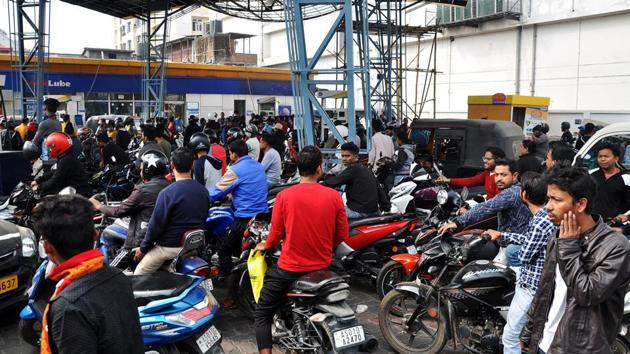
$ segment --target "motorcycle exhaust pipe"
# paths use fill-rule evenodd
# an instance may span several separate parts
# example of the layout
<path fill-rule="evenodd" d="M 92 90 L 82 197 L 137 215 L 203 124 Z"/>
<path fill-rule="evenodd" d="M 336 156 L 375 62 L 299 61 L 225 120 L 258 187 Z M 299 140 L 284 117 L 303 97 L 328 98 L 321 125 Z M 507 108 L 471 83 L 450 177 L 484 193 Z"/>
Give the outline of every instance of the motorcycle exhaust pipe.
<path fill-rule="evenodd" d="M 371 353 L 375 352 L 378 348 L 378 341 L 374 336 L 370 335 L 366 336 L 366 341 L 359 346 L 359 351 L 362 352 L 366 352 Z"/>

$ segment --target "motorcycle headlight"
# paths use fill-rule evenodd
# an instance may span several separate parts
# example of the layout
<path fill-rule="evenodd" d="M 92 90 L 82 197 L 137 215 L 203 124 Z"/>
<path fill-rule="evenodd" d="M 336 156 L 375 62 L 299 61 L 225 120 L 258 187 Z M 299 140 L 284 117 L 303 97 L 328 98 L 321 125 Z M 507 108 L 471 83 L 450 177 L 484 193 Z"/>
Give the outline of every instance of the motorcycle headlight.
<path fill-rule="evenodd" d="M 22 249 L 22 257 L 32 257 L 37 255 L 38 251 L 38 243 L 36 238 L 32 230 L 24 227 L 19 227 L 19 232 L 21 237 Z"/>
<path fill-rule="evenodd" d="M 448 200 L 448 193 L 446 190 L 442 189 L 437 194 L 436 201 L 441 205 L 445 205 Z"/>

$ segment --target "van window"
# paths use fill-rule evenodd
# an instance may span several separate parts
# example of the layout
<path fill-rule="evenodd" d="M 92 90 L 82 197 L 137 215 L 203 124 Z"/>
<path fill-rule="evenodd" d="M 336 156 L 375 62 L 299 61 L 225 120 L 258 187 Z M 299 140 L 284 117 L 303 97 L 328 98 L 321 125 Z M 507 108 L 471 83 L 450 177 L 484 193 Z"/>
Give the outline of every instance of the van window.
<path fill-rule="evenodd" d="M 619 163 L 626 169 L 630 171 L 630 134 L 621 134 L 606 137 L 600 140 L 602 142 L 606 142 L 610 143 L 619 147 L 620 155 Z M 584 156 L 582 160 L 582 165 L 590 169 L 598 168 L 597 161 L 597 153 L 596 151 L 598 144 L 595 144 Z"/>
<path fill-rule="evenodd" d="M 458 164 L 462 162 L 462 156 L 465 146 L 465 131 L 457 129 L 447 129 L 441 130 L 441 129 L 436 132 L 434 155 L 437 161 L 443 163 Z"/>

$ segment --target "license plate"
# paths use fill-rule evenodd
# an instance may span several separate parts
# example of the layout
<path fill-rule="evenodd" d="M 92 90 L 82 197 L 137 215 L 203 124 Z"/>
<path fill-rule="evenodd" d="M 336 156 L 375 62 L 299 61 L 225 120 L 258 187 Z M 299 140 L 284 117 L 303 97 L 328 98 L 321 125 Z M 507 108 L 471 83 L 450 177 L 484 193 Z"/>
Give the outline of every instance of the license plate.
<path fill-rule="evenodd" d="M 196 340 L 196 343 L 202 353 L 205 353 L 211 349 L 221 338 L 219 331 L 213 326 L 212 326 Z"/>
<path fill-rule="evenodd" d="M 417 251 L 416 246 L 407 246 L 407 253 L 413 255 L 417 254 Z"/>
<path fill-rule="evenodd" d="M 336 348 L 341 348 L 361 343 L 366 340 L 365 338 L 363 326 L 356 326 L 334 332 L 333 331 L 333 336 Z"/>
<path fill-rule="evenodd" d="M 18 288 L 18 278 L 17 274 L 15 274 L 10 276 L 6 277 L 0 279 L 0 294 L 8 292 L 14 290 Z"/>
<path fill-rule="evenodd" d="M 201 287 L 205 289 L 207 293 L 213 291 L 213 283 L 211 279 L 207 279 L 203 281 L 202 280 L 201 285 L 200 283 Z"/>

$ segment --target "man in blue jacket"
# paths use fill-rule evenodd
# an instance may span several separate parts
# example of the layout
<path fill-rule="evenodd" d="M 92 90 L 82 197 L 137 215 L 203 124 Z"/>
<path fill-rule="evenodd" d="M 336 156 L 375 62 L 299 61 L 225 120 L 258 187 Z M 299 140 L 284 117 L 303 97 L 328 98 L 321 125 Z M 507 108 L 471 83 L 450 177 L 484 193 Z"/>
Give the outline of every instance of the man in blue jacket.
<path fill-rule="evenodd" d="M 211 202 L 221 199 L 232 193 L 232 207 L 235 211 L 235 220 L 218 251 L 220 269 L 222 276 L 228 275 L 232 269 L 232 254 L 240 250 L 242 237 L 250 220 L 258 214 L 267 210 L 267 185 L 266 176 L 262 165 L 248 156 L 248 145 L 241 139 L 233 141 L 228 147 L 230 161 L 234 161 L 214 188 L 210 190 L 209 195 Z"/>

